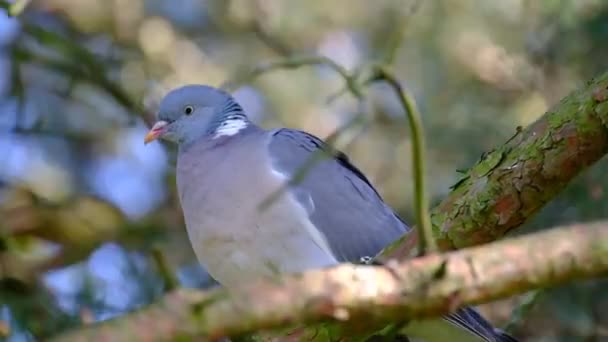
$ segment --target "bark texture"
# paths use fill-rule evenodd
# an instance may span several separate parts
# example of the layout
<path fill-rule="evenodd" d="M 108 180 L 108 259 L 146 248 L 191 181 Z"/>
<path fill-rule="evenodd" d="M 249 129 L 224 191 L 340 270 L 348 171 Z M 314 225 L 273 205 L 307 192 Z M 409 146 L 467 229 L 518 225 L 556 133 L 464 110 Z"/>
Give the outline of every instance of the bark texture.
<path fill-rule="evenodd" d="M 342 265 L 324 270 L 315 270 L 303 274 L 286 276 L 275 282 L 262 282 L 244 285 L 242 289 L 229 293 L 222 289 L 209 291 L 181 290 L 168 295 L 160 302 L 131 315 L 81 329 L 57 338 L 56 341 L 131 341 L 174 340 L 179 338 L 196 337 L 200 340 L 215 340 L 224 336 L 233 336 L 265 329 L 285 327 L 297 323 L 340 322 L 340 326 L 362 331 L 365 327 L 417 318 L 431 317 L 446 313 L 466 304 L 476 304 L 542 287 L 558 285 L 570 280 L 594 277 L 608 272 L 608 222 L 558 228 L 549 231 L 443 254 L 433 254 L 402 262 L 393 261 L 383 266 L 368 266 Z"/>
<path fill-rule="evenodd" d="M 521 225 L 536 213 L 577 175 L 608 152 L 608 73 L 604 73 L 565 98 L 530 126 L 521 130 L 502 146 L 485 155 L 477 164 L 470 168 L 450 193 L 431 213 L 433 232 L 440 250 L 450 250 L 477 245 L 493 241 Z M 385 260 L 392 258 L 404 259 L 416 254 L 417 234 L 414 230 L 384 250 L 378 258 Z"/>

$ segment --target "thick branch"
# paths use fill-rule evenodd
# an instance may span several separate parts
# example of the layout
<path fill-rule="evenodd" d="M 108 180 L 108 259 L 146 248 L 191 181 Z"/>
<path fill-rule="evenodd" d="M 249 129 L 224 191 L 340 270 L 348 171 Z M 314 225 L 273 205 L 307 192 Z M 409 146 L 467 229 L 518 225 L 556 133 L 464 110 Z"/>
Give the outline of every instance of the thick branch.
<path fill-rule="evenodd" d="M 400 263 L 392 262 L 384 266 L 365 266 L 343 265 L 328 269 L 311 271 L 300 275 L 287 276 L 278 281 L 252 284 L 230 294 L 221 289 L 207 292 L 184 290 L 169 294 L 164 300 L 137 313 L 72 332 L 58 338 L 57 341 L 169 340 L 179 336 L 201 336 L 211 340 L 226 335 L 237 335 L 263 329 L 284 327 L 289 324 L 328 321 L 338 321 L 346 326 L 359 328 L 363 325 L 437 316 L 465 304 L 476 304 L 519 293 L 535 288 L 559 285 L 569 280 L 593 277 L 608 272 L 608 221 L 599 224 L 573 226 L 444 254 L 432 254 Z"/>
<path fill-rule="evenodd" d="M 572 93 L 534 123 L 525 129 L 521 130 L 502 146 L 486 155 L 464 175 L 451 192 L 431 213 L 434 234 L 440 249 L 447 250 L 477 245 L 495 240 L 523 223 L 537 212 L 578 174 L 606 154 L 608 150 L 608 72 L 588 82 L 585 87 Z M 415 255 L 417 237 L 415 230 L 381 252 L 381 259 L 393 257 L 401 258 Z"/>

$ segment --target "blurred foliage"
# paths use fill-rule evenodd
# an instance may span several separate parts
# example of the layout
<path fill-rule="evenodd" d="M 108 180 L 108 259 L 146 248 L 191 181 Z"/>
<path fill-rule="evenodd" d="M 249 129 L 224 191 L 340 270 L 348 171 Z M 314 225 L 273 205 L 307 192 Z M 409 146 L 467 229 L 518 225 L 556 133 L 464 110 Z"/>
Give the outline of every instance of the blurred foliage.
<path fill-rule="evenodd" d="M 419 102 L 428 139 L 427 172 L 432 199 L 437 203 L 459 177 L 456 171 L 472 164 L 484 152 L 512 137 L 518 126 L 527 125 L 580 83 L 607 68 L 608 3 L 601 0 L 440 0 L 436 1 L 294 0 L 41 0 L 31 2 L 16 20 L 0 12 L 0 333 L 17 341 L 42 338 L 67 327 L 116 316 L 154 300 L 177 279 L 181 286 L 204 287 L 213 283 L 195 262 L 184 230 L 171 169 L 174 148 L 158 144 L 143 148 L 142 139 L 158 100 L 168 89 L 187 83 L 219 84 L 238 79 L 258 65 L 293 55 L 324 55 L 353 73 L 371 63 L 388 63 Z M 325 65 L 268 72 L 236 89 L 235 95 L 253 119 L 267 127 L 283 126 L 296 127 L 326 137 L 361 111 L 354 96 L 343 92 L 344 80 Z M 483 312 L 498 325 L 508 325 L 528 341 L 608 341 L 608 293 L 605 279 L 549 290 L 482 306 Z M 378 187 L 385 198 L 412 222 L 410 140 L 399 104 L 388 87 L 374 84 L 366 94 L 364 126 L 342 133 L 337 142 Z M 580 177 L 517 234 L 571 222 L 605 218 L 608 214 L 606 162 L 601 162 Z"/>

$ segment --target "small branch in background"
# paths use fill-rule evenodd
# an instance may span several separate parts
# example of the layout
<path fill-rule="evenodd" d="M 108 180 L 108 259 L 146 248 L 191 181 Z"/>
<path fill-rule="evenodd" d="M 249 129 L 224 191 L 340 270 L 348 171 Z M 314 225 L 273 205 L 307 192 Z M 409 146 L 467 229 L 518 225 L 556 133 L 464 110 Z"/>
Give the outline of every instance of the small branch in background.
<path fill-rule="evenodd" d="M 11 93 L 12 96 L 16 97 L 17 102 L 15 126 L 16 129 L 23 129 L 25 125 L 26 121 L 25 105 L 26 97 L 25 99 L 26 91 L 24 86 L 22 77 L 21 72 L 21 66 L 19 61 L 13 55 L 13 60 L 11 64 L 11 78 L 12 82 Z"/>
<path fill-rule="evenodd" d="M 388 66 L 393 64 L 397 56 L 398 51 L 404 39 L 407 23 L 403 23 L 403 20 L 412 17 L 421 7 L 424 1 L 420 0 L 413 0 L 405 11 L 404 18 L 400 18 L 396 23 L 397 27 L 392 29 L 386 41 L 386 46 L 382 49 L 379 60 L 381 61 L 368 63 L 362 65 L 354 70 L 352 74 L 354 79 L 359 79 L 362 74 L 368 69 L 375 69 L 379 65 Z M 362 81 L 359 81 L 359 86 L 362 88 L 369 86 L 374 80 L 375 75 L 374 70 L 372 70 L 372 74 L 367 78 Z M 327 103 L 331 103 L 348 91 L 346 87 L 329 96 Z M 389 15 L 397 17 L 398 15 L 395 10 L 391 10 Z"/>
<path fill-rule="evenodd" d="M 140 105 L 133 101 L 120 85 L 109 80 L 106 75 L 106 65 L 96 56 L 86 49 L 82 47 L 75 42 L 60 35 L 54 32 L 46 30 L 40 27 L 24 23 L 23 31 L 31 36 L 39 42 L 47 47 L 51 47 L 63 56 L 67 58 L 67 62 L 37 55 L 33 55 L 31 52 L 22 50 L 23 54 L 52 68 L 54 66 L 62 70 L 68 75 L 88 81 L 104 90 L 114 98 L 129 111 L 133 111 L 135 115 L 140 115 L 143 111 Z"/>
<path fill-rule="evenodd" d="M 348 130 L 361 125 L 363 120 L 363 112 L 360 112 L 346 123 L 335 130 L 325 139 L 326 149 L 319 149 L 314 152 L 310 156 L 295 173 L 288 182 L 272 193 L 260 204 L 258 209 L 261 211 L 265 210 L 279 198 L 286 191 L 290 188 L 298 185 L 304 180 L 307 173 L 319 162 L 326 158 L 336 157 L 339 152 L 333 147 L 334 143 L 339 136 Z M 354 142 L 357 137 L 353 137 L 349 144 Z"/>
<path fill-rule="evenodd" d="M 296 56 L 273 62 L 260 64 L 241 77 L 237 77 L 224 83 L 221 87 L 228 90 L 233 90 L 243 84 L 252 82 L 258 77 L 269 72 L 282 69 L 292 69 L 299 68 L 303 66 L 318 65 L 323 65 L 329 67 L 337 73 L 344 79 L 347 88 L 357 99 L 361 99 L 363 97 L 363 93 L 357 81 L 355 76 L 351 75 L 345 68 L 331 59 L 323 56 Z"/>
<path fill-rule="evenodd" d="M 143 108 L 126 93 L 119 84 L 112 81 L 107 77 L 107 68 L 103 61 L 76 42 L 61 35 L 30 23 L 21 19 L 22 33 L 28 35 L 45 47 L 53 50 L 63 58 L 51 58 L 46 55 L 33 52 L 22 46 L 18 45 L 11 49 L 16 63 L 23 61 L 37 63 L 66 75 L 73 80 L 82 80 L 87 81 L 105 91 L 132 114 L 142 117 Z M 18 14 L 22 12 L 30 1 L 18 1 L 13 4 L 0 0 L 0 7 L 11 9 Z"/>
<path fill-rule="evenodd" d="M 435 317 L 467 304 L 477 304 L 524 292 L 534 288 L 556 286 L 577 279 L 585 279 L 602 275 L 608 272 L 608 221 L 592 224 L 555 228 L 547 231 L 444 254 L 432 254 L 400 263 L 394 260 L 382 266 L 341 265 L 323 270 L 314 270 L 301 274 L 284 276 L 278 281 L 245 284 L 232 292 L 220 289 L 206 291 L 182 290 L 167 295 L 161 302 L 129 315 L 72 331 L 57 337 L 54 341 L 106 341 L 141 340 L 146 336 L 153 336 L 157 340 L 173 340 L 177 337 L 195 337 L 210 341 L 226 336 L 237 336 L 265 329 L 287 327 L 292 324 L 331 322 L 347 329 L 351 328 L 359 330 L 373 329 L 391 322 Z"/>
<path fill-rule="evenodd" d="M 72 141 L 78 143 L 89 143 L 99 138 L 97 136 L 89 134 L 84 134 L 80 132 L 66 130 L 58 131 L 54 131 L 40 128 L 35 126 L 30 128 L 24 128 L 21 124 L 10 131 L 9 133 L 24 136 L 30 136 L 51 137 L 59 139 L 63 139 Z"/>
<path fill-rule="evenodd" d="M 255 13 L 253 21 L 251 25 L 252 30 L 258 39 L 271 50 L 282 57 L 288 58 L 289 56 L 293 56 L 295 51 L 291 48 L 287 42 L 270 33 L 264 26 L 264 25 L 260 20 L 260 18 L 265 18 L 272 17 L 272 14 L 267 12 L 267 5 L 264 1 L 256 0 L 253 3 Z"/>
<path fill-rule="evenodd" d="M 414 169 L 414 202 L 419 234 L 418 245 L 418 252 L 421 256 L 428 251 L 432 252 L 437 251 L 437 246 L 433 235 L 432 224 L 430 219 L 429 208 L 425 178 L 425 149 L 424 132 L 420 114 L 417 109 L 414 98 L 407 92 L 403 88 L 394 75 L 389 72 L 382 66 L 377 66 L 375 80 L 387 82 L 394 90 L 407 117 L 410 127 L 412 142 L 412 156 L 413 160 L 412 164 Z"/>
<path fill-rule="evenodd" d="M 526 294 L 520 299 L 520 301 L 513 311 L 512 316 L 508 323 L 505 326 L 504 330 L 507 332 L 512 333 L 516 328 L 522 324 L 530 312 L 535 306 L 543 296 L 545 290 L 539 289 Z"/>
<path fill-rule="evenodd" d="M 406 18 L 400 18 L 397 21 L 396 26 L 387 40 L 387 44 L 384 50 L 384 55 L 382 59 L 382 65 L 389 65 L 393 64 L 396 58 L 399 48 L 404 40 L 405 32 L 407 24 L 407 20 L 403 20 L 415 15 L 414 14 L 418 11 L 421 6 L 423 2 L 422 0 L 413 0 L 409 5 L 407 12 L 403 16 Z"/>
<path fill-rule="evenodd" d="M 151 256 L 163 281 L 165 286 L 164 291 L 168 292 L 172 291 L 178 287 L 179 283 L 169 265 L 161 249 L 154 246 L 151 251 Z"/>
<path fill-rule="evenodd" d="M 284 57 L 288 57 L 293 55 L 294 51 L 284 42 L 270 35 L 264 28 L 260 22 L 257 19 L 252 25 L 252 30 L 258 39 L 263 43 L 269 48 L 277 54 Z"/>

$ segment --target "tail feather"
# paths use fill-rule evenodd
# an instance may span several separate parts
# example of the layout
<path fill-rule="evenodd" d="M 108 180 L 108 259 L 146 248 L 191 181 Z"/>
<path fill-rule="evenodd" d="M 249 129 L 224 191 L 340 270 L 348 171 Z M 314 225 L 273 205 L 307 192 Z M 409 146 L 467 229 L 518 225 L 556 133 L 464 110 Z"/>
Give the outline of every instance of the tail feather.
<path fill-rule="evenodd" d="M 519 340 L 505 332 L 499 329 L 494 329 L 495 334 L 497 342 L 519 342 Z"/>
<path fill-rule="evenodd" d="M 500 329 L 495 328 L 472 307 L 464 307 L 451 314 L 444 316 L 446 320 L 462 328 L 467 330 L 473 334 L 478 336 L 485 341 L 492 342 L 518 342 L 518 340 Z"/>

